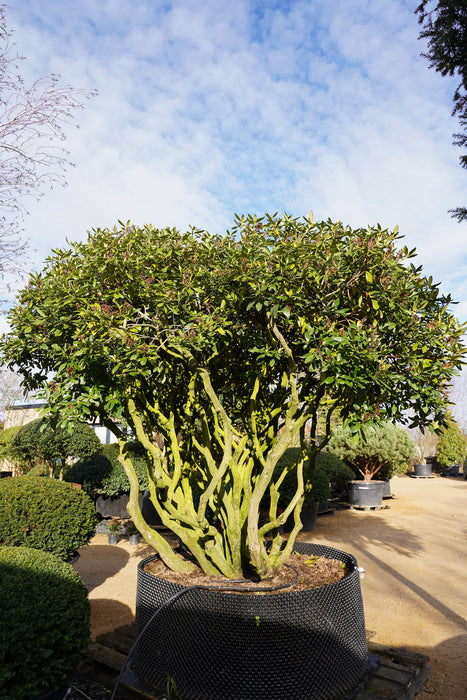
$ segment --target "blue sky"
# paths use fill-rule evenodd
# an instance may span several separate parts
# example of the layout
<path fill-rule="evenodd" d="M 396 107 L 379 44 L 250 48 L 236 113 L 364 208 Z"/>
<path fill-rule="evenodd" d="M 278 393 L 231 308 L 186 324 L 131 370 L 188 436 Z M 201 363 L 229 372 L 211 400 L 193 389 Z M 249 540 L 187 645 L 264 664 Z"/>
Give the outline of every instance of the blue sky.
<path fill-rule="evenodd" d="M 459 302 L 454 313 L 467 321 L 467 225 L 452 220 L 447 210 L 467 203 L 467 172 L 459 166 L 460 150 L 452 146 L 452 133 L 460 129 L 451 114 L 455 81 L 428 70 L 414 10 L 417 0 L 291 0 L 287 1 L 213 0 L 11 0 L 6 20 L 14 31 L 18 51 L 28 59 L 22 64 L 28 81 L 49 73 L 60 73 L 64 83 L 100 91 L 76 117 L 81 129 L 69 128 L 67 146 L 76 165 L 68 174 L 68 187 L 55 189 L 38 202 L 30 201 L 24 230 L 35 250 L 31 263 L 38 267 L 52 248 L 66 245 L 66 239 L 84 239 L 91 228 L 112 226 L 119 220 L 185 228 L 191 225 L 217 232 L 231 227 L 234 213 L 286 212 L 298 216 L 313 211 L 315 219 L 339 219 L 355 228 L 379 223 L 390 230 L 398 225 L 408 247 L 416 247 L 424 270 Z"/>

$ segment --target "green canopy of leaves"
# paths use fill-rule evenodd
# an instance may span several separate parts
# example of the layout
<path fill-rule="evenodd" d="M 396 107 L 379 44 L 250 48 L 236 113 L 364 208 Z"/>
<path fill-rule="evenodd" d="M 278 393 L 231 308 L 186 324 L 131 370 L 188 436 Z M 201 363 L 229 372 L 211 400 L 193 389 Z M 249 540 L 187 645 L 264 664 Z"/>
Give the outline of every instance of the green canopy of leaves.
<path fill-rule="evenodd" d="M 4 362 L 19 368 L 29 389 L 45 388 L 50 409 L 64 418 L 97 414 L 117 435 L 132 491 L 129 510 L 141 532 L 172 568 L 185 569 L 188 564 L 174 560 L 163 539 L 140 522 L 136 503 L 138 484 L 118 421 L 124 419 L 147 452 L 150 493 L 164 524 L 179 536 L 206 572 L 237 576 L 239 571 L 265 574 L 285 559 L 300 528 L 299 509 L 311 482 L 315 452 L 327 443 L 334 413 L 358 428 L 370 419 L 407 421 L 410 410 L 413 425 L 444 421 L 447 401 L 444 388 L 463 360 L 463 329 L 449 311 L 450 298 L 440 294 L 438 286 L 411 263 L 416 253 L 398 245 L 400 235 L 378 227 L 354 230 L 341 224 L 270 215 L 263 217 L 236 217 L 233 229 L 224 235 L 125 225 L 92 232 L 87 240 L 53 252 L 43 271 L 32 276 L 10 315 L 11 331 L 4 342 Z M 297 491 L 281 515 L 276 510 L 281 484 L 289 468 L 276 478 L 275 466 L 288 447 L 300 443 L 302 456 L 297 465 Z M 283 552 L 275 533 L 291 512 L 297 514 L 295 527 Z M 265 494 L 269 496 L 271 522 L 258 526 L 259 506 Z M 305 425 L 311 432 L 311 453 L 304 471 Z M 216 527 L 206 520 L 206 508 L 217 514 Z M 274 534 L 274 546 L 266 550 L 264 535 Z M 320 448 L 315 442 L 319 414 Z M 192 492 L 203 494 L 195 505 Z"/>
<path fill-rule="evenodd" d="M 85 423 L 76 421 L 69 425 L 60 425 L 47 418 L 39 418 L 26 424 L 19 429 L 12 441 L 13 448 L 17 459 L 23 464 L 33 465 L 40 462 L 48 464 L 53 474 L 55 465 L 61 472 L 67 460 L 72 457 L 77 458 L 85 458 L 102 451 L 102 445 L 92 428 Z"/>
<path fill-rule="evenodd" d="M 327 451 L 336 455 L 345 462 L 354 470 L 355 474 L 369 480 L 378 474 L 379 478 L 389 478 L 393 475 L 407 470 L 409 460 L 416 456 L 416 445 L 414 441 L 402 427 L 388 423 L 366 426 L 357 435 L 349 428 L 340 427 L 335 430 L 327 447 Z"/>

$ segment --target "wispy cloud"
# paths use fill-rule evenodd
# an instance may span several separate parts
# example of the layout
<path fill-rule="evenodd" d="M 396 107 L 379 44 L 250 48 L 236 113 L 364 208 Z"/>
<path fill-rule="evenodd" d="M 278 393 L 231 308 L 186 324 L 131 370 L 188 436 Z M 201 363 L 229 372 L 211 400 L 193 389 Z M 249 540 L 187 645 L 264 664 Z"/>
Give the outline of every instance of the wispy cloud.
<path fill-rule="evenodd" d="M 219 231 L 231 225 L 233 213 L 280 211 L 301 215 L 312 209 L 316 218 L 338 218 L 355 227 L 378 223 L 389 228 L 399 225 L 409 247 L 416 246 L 425 269 L 462 303 L 456 311 L 467 318 L 465 226 L 451 220 L 446 210 L 465 203 L 465 176 L 450 138 L 457 125 L 450 115 L 454 81 L 436 75 L 419 55 L 424 48 L 417 39 L 419 30 L 411 3 L 404 0 L 381 3 L 359 0 L 222 1 L 86 0 L 23 0 L 14 4 L 8 17 L 32 78 L 48 72 L 60 72 L 65 82 L 99 89 L 99 95 L 79 117 L 80 131 L 71 131 L 68 146 L 78 167 L 70 173 L 68 189 L 52 193 L 31 208 L 27 229 L 40 259 L 67 238 L 83 238 L 90 227 L 114 225 L 118 219 L 186 227 L 191 224 Z"/>

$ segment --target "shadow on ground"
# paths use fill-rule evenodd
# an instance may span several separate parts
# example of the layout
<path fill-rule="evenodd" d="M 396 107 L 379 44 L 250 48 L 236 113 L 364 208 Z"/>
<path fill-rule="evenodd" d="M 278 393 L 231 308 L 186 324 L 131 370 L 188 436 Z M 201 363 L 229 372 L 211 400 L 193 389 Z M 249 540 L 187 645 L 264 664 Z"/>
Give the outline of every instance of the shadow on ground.
<path fill-rule="evenodd" d="M 98 629 L 100 634 L 112 631 L 117 628 L 134 622 L 134 615 L 132 609 L 128 606 L 116 600 L 110 599 L 91 599 L 91 630 Z"/>
<path fill-rule="evenodd" d="M 93 545 L 86 548 L 73 566 L 84 582 L 89 592 L 101 585 L 125 567 L 130 557 L 129 553 L 122 548 L 117 546 L 107 545 Z"/>
<path fill-rule="evenodd" d="M 365 550 L 369 544 L 376 545 L 384 550 L 393 550 L 405 556 L 410 557 L 423 550 L 423 545 L 420 537 L 407 528 L 388 523 L 387 519 L 375 512 L 356 512 L 352 510 L 339 510 L 328 516 L 319 516 L 316 530 L 309 532 L 301 532 L 297 539 L 303 541 L 314 541 L 319 536 L 327 534 L 326 524 L 332 528 L 332 539 L 336 544 L 341 543 L 345 551 L 352 551 L 356 549 Z"/>

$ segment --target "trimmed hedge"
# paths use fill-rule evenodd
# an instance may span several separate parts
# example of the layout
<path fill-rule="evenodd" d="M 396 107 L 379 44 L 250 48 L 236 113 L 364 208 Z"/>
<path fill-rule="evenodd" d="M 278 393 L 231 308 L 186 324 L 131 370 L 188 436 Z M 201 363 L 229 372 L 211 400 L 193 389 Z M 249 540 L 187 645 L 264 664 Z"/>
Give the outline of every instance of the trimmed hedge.
<path fill-rule="evenodd" d="M 0 697 L 12 700 L 28 700 L 60 686 L 72 672 L 80 651 L 88 646 L 90 634 L 90 609 L 87 591 L 77 572 L 70 566 L 50 554 L 26 547 L 0 547 Z"/>
<path fill-rule="evenodd" d="M 119 452 L 118 444 L 113 443 L 103 447 L 103 454 L 97 454 L 87 459 L 80 460 L 70 467 L 65 474 L 64 480 L 82 484 L 84 490 L 89 493 L 96 492 L 106 496 L 116 496 L 130 492 L 130 484 L 123 467 L 118 459 Z M 140 487 L 140 491 L 144 491 L 148 486 L 148 481 L 146 457 L 146 451 L 138 441 L 128 442 L 127 449 L 136 471 Z"/>
<path fill-rule="evenodd" d="M 33 547 L 54 554 L 64 560 L 70 559 L 77 549 L 87 544 L 95 533 L 97 519 L 94 504 L 87 494 L 74 486 L 54 479 L 39 477 L 15 477 L 0 480 L 0 545 Z"/>

